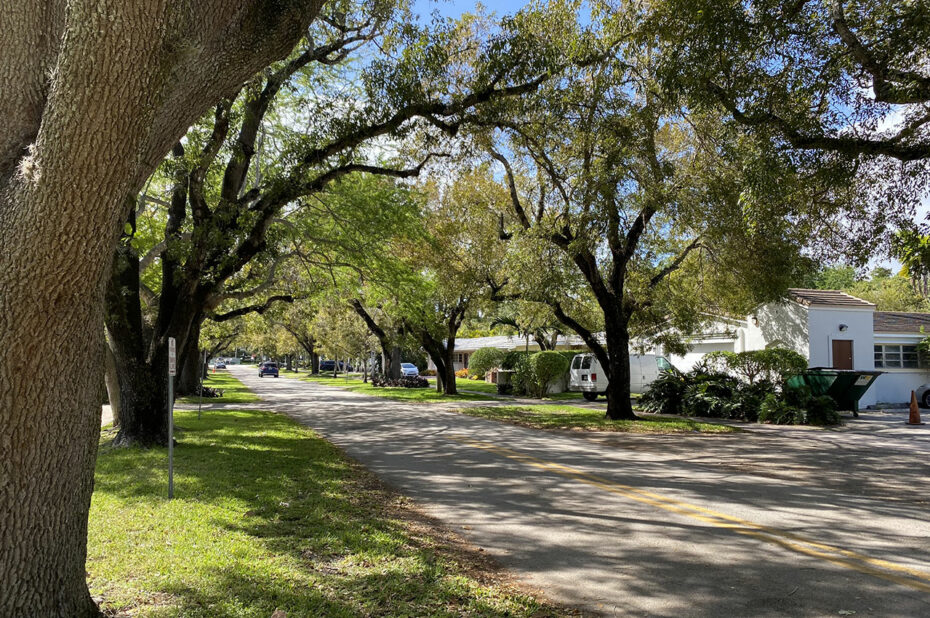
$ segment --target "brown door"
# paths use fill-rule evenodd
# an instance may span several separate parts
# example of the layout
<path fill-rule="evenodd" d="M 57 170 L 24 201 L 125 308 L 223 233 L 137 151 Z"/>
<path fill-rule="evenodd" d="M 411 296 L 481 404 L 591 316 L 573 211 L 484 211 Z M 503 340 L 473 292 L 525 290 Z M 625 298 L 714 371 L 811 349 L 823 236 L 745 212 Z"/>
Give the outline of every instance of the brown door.
<path fill-rule="evenodd" d="M 849 370 L 853 369 L 853 352 L 851 340 L 832 340 L 832 347 L 833 369 L 844 369 Z"/>

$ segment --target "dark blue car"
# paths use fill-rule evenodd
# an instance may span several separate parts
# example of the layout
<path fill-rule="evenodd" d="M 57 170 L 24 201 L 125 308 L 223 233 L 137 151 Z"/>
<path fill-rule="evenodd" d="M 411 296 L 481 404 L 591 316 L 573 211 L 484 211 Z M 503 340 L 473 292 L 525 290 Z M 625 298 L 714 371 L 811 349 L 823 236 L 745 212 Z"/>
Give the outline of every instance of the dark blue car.
<path fill-rule="evenodd" d="M 279 371 L 276 362 L 263 362 L 259 367 L 259 377 L 263 377 L 266 375 L 270 375 L 276 378 L 280 377 L 279 376 Z"/>

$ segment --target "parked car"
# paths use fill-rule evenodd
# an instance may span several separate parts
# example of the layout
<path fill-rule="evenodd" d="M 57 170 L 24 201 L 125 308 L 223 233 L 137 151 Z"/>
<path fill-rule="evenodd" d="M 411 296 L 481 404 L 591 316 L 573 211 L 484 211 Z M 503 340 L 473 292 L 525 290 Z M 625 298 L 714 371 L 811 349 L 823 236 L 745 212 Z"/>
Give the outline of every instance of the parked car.
<path fill-rule="evenodd" d="M 226 369 L 227 367 L 226 363 L 224 359 L 218 359 L 214 365 L 215 369 Z"/>
<path fill-rule="evenodd" d="M 419 371 L 415 364 L 409 363 L 401 363 L 401 372 L 403 376 L 419 376 Z"/>
<path fill-rule="evenodd" d="M 259 367 L 259 377 L 263 377 L 265 375 L 271 375 L 276 378 L 280 377 L 277 363 L 272 361 L 268 361 L 263 363 Z"/>
<path fill-rule="evenodd" d="M 570 372 L 569 391 L 582 392 L 584 398 L 589 401 L 595 401 L 599 395 L 606 394 L 609 381 L 604 371 L 593 352 L 575 355 L 570 366 Z M 652 354 L 630 355 L 630 393 L 640 393 L 658 377 L 659 371 L 671 369 L 672 365 L 666 358 Z"/>
<path fill-rule="evenodd" d="M 336 367 L 336 360 L 321 360 L 320 363 L 319 368 L 321 372 L 326 371 L 333 371 Z M 352 371 L 353 367 L 347 364 L 343 361 L 338 361 L 338 371 Z"/>
<path fill-rule="evenodd" d="M 919 406 L 925 408 L 930 408 L 930 383 L 919 386 L 915 391 L 915 393 Z"/>

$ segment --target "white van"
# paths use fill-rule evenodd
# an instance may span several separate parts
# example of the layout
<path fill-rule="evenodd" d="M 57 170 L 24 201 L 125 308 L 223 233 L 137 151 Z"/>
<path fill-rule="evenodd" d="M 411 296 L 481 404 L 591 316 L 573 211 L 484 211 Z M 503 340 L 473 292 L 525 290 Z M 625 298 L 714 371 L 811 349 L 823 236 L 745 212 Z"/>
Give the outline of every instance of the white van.
<path fill-rule="evenodd" d="M 574 356 L 570 368 L 570 377 L 569 390 L 583 393 L 584 398 L 590 401 L 596 400 L 598 395 L 606 393 L 609 381 L 594 353 L 585 353 Z M 671 365 L 666 358 L 652 354 L 630 355 L 630 393 L 640 393 L 658 377 L 660 371 L 670 369 Z"/>

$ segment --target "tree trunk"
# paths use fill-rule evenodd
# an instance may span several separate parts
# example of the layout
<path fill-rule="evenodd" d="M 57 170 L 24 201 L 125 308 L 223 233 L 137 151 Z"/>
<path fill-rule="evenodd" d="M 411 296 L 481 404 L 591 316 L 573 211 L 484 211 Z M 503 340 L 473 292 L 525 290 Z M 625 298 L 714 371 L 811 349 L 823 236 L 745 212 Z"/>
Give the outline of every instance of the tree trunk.
<path fill-rule="evenodd" d="M 443 350 L 444 354 L 445 376 L 443 393 L 447 395 L 453 395 L 457 394 L 457 390 L 455 370 L 453 359 L 454 353 L 454 338 L 451 338 Z"/>
<path fill-rule="evenodd" d="M 311 355 L 311 373 L 314 375 L 318 375 L 320 371 L 320 358 L 318 353 L 314 352 Z"/>
<path fill-rule="evenodd" d="M 199 342 L 202 319 L 198 319 L 192 324 L 186 347 L 181 351 L 183 355 L 179 354 L 179 376 L 176 390 L 179 395 L 198 395 L 200 380 L 200 371 L 202 360 L 202 352 L 199 346 Z"/>
<path fill-rule="evenodd" d="M 113 428 L 119 426 L 120 395 L 119 382 L 115 357 L 114 353 L 109 341 L 106 341 L 104 345 L 105 361 L 105 379 L 108 401 L 111 409 L 112 423 Z"/>
<path fill-rule="evenodd" d="M 292 360 L 293 359 L 293 355 L 289 354 L 287 354 L 285 358 L 286 358 L 286 371 L 290 372 L 294 372 Z"/>
<path fill-rule="evenodd" d="M 399 379 L 401 376 L 401 351 L 400 346 L 391 346 L 388 366 L 386 369 L 386 376 L 392 379 Z"/>
<path fill-rule="evenodd" d="M 128 285 L 114 274 L 107 294 L 108 304 L 106 323 L 112 335 L 120 384 L 121 416 L 120 430 L 114 442 L 115 446 L 141 445 L 146 446 L 167 445 L 168 426 L 167 375 L 168 337 L 174 337 L 182 359 L 188 354 L 188 346 L 192 346 L 197 356 L 183 361 L 180 374 L 185 375 L 184 366 L 193 367 L 192 386 L 188 385 L 187 393 L 196 394 L 198 390 L 196 368 L 200 366 L 199 352 L 191 336 L 192 330 L 199 333 L 200 317 L 197 300 L 179 296 L 174 309 L 162 309 L 150 341 L 146 344 L 141 333 L 141 309 L 138 296 L 138 286 Z M 118 253 L 114 268 L 133 261 L 123 262 Z M 131 269 L 120 271 L 125 275 Z"/>
<path fill-rule="evenodd" d="M 608 325 L 606 332 L 606 343 L 608 359 L 608 365 L 602 368 L 608 371 L 609 383 L 607 389 L 607 405 L 606 417 L 615 420 L 633 420 L 637 418 L 632 408 L 630 397 L 630 369 L 629 334 L 625 325 Z"/>
<path fill-rule="evenodd" d="M 437 358 L 433 358 L 433 362 L 437 367 L 436 372 L 437 376 L 436 389 L 437 393 L 444 393 L 447 380 L 446 366 L 441 354 Z"/>
<path fill-rule="evenodd" d="M 122 358 L 117 354 L 117 365 L 120 384 L 121 412 L 120 429 L 114 441 L 114 446 L 128 446 L 133 445 L 150 446 L 167 445 L 168 434 L 167 397 L 167 350 L 160 357 L 161 371 L 154 370 L 152 365 L 136 358 Z"/>
<path fill-rule="evenodd" d="M 3 38 L 0 48 L 0 114 L 5 124 L 0 127 L 0 396 L 0 616 L 14 618 L 29 616 L 81 618 L 100 615 L 85 583 L 87 524 L 100 428 L 100 362 L 103 356 L 100 326 L 104 320 L 104 294 L 116 240 L 125 218 L 124 197 L 135 192 L 175 141 L 217 99 L 235 89 L 270 61 L 287 55 L 319 10 L 320 2 L 221 2 L 214 0 L 192 3 L 128 0 L 101 6 L 81 0 L 67 3 L 5 2 L 0 10 Z M 21 366 L 34 358 L 56 369 L 39 379 Z M 121 415 L 126 423 L 125 392 L 121 383 Z"/>

